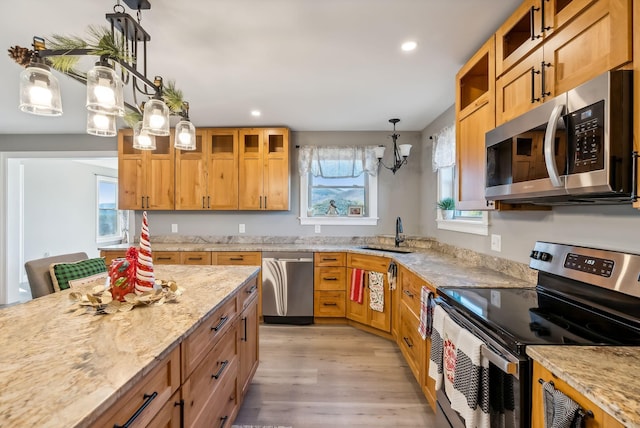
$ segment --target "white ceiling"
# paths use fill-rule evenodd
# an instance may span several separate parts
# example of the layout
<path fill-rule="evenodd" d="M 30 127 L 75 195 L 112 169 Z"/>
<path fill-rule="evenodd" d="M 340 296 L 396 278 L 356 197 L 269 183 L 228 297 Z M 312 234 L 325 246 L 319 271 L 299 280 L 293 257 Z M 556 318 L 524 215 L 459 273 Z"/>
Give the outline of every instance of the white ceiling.
<path fill-rule="evenodd" d="M 196 126 L 263 126 L 282 125 L 298 131 L 324 131 L 391 130 L 390 117 L 401 118 L 397 130 L 420 131 L 454 102 L 454 78 L 458 69 L 513 11 L 521 0 L 195 0 L 185 1 L 151 0 L 152 9 L 142 12 L 142 24 L 150 35 L 148 65 L 151 76 L 160 75 L 166 80 L 174 80 L 191 106 L 191 118 Z M 85 36 L 88 25 L 108 25 L 103 15 L 111 11 L 117 0 L 22 0 L 14 3 L 0 15 L 0 39 L 9 47 L 15 45 L 30 47 L 33 35 L 48 37 L 54 34 Z M 3 95 L 0 99 L 0 134 L 23 133 L 85 133 L 84 86 L 59 74 L 63 94 L 63 117 L 53 118 L 32 116 L 18 111 L 18 76 L 21 68 L 8 58 L 0 62 L 0 79 Z M 401 52 L 400 43 L 411 39 L 417 41 L 419 47 L 412 53 Z M 257 119 L 249 114 L 254 108 L 263 112 Z"/>

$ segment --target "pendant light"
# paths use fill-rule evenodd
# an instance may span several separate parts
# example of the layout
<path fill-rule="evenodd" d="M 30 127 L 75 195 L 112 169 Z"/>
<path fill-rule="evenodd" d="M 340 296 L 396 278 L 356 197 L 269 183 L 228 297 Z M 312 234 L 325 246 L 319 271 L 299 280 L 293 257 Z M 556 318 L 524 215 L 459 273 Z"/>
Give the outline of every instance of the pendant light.
<path fill-rule="evenodd" d="M 187 102 L 183 102 L 183 110 L 181 114 L 182 118 L 175 126 L 175 137 L 174 148 L 182 150 L 196 150 L 196 130 L 194 125 L 190 122 L 188 114 L 189 106 Z"/>
<path fill-rule="evenodd" d="M 393 164 L 390 166 L 385 165 L 382 160 L 385 151 L 385 147 L 381 145 L 375 148 L 375 153 L 378 160 L 378 164 L 390 170 L 395 175 L 396 171 L 406 164 L 409 156 L 412 145 L 408 144 L 397 144 L 397 139 L 400 135 L 396 133 L 396 125 L 401 119 L 393 118 L 388 121 L 393 124 L 393 133 L 391 137 L 393 141 Z"/>
<path fill-rule="evenodd" d="M 20 103 L 19 107 L 21 111 L 37 115 L 48 116 L 58 116 L 62 115 L 62 107 L 59 83 L 57 79 L 51 72 L 49 67 L 35 54 L 31 59 L 30 64 L 20 73 Z"/>
<path fill-rule="evenodd" d="M 101 112 L 91 111 L 87 111 L 87 134 L 104 137 L 112 137 L 117 135 L 116 122 L 116 116 L 111 114 L 106 114 Z"/>
<path fill-rule="evenodd" d="M 108 114 L 120 116 L 124 116 L 123 83 L 112 66 L 108 62 L 104 57 L 87 73 L 87 79 L 86 106 L 88 110 Z"/>
<path fill-rule="evenodd" d="M 143 129 L 143 122 L 139 120 L 134 127 L 134 133 L 133 148 L 140 150 L 156 150 L 156 143 L 155 136 L 149 134 L 149 132 Z"/>

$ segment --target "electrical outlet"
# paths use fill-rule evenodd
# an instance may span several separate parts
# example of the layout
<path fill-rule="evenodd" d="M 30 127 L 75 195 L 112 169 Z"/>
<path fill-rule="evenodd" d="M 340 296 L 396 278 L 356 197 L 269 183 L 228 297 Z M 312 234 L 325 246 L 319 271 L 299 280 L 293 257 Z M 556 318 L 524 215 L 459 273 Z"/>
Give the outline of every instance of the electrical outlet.
<path fill-rule="evenodd" d="M 239 233 L 245 233 L 245 224 L 239 224 Z"/>
<path fill-rule="evenodd" d="M 501 304 L 501 295 L 499 290 L 491 290 L 490 297 L 491 305 L 500 308 Z"/>
<path fill-rule="evenodd" d="M 315 226 L 315 233 L 321 233 L 321 225 L 317 224 Z"/>
<path fill-rule="evenodd" d="M 178 233 L 178 225 L 176 224 L 171 224 L 171 232 L 174 233 Z"/>
<path fill-rule="evenodd" d="M 498 252 L 501 252 L 501 235 L 493 234 L 491 236 L 491 250 Z"/>

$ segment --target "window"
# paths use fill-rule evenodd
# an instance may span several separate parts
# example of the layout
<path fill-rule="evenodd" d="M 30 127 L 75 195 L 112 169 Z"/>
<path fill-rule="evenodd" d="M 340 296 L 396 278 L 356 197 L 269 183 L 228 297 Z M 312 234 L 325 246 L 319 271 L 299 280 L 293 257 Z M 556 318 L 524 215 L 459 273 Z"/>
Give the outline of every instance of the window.
<path fill-rule="evenodd" d="M 433 162 L 433 167 L 437 174 L 437 200 L 441 200 L 448 197 L 456 199 L 456 184 L 455 175 L 456 171 L 455 160 L 455 135 L 453 126 L 444 129 L 434 137 Z M 488 216 L 487 212 L 481 211 L 465 211 L 455 210 L 452 220 L 443 218 L 441 210 L 437 210 L 436 220 L 438 229 L 442 229 L 484 235 L 488 235 Z"/>
<path fill-rule="evenodd" d="M 372 145 L 370 149 L 364 147 L 322 147 L 309 146 L 300 148 L 300 224 L 353 225 L 377 225 L 377 163 Z M 372 156 L 371 160 L 366 158 Z"/>
<path fill-rule="evenodd" d="M 117 193 L 118 187 L 117 178 L 103 176 L 97 175 L 97 207 L 96 211 L 97 213 L 96 232 L 97 242 L 103 242 L 119 240 L 122 238 L 122 234 L 119 211 L 117 209 Z"/>

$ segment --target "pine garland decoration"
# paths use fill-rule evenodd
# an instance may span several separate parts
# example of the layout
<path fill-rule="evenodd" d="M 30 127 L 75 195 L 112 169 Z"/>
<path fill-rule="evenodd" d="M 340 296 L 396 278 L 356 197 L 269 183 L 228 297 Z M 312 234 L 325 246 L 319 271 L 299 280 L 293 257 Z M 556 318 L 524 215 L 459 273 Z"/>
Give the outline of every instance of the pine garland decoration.
<path fill-rule="evenodd" d="M 177 113 L 182 112 L 183 109 L 184 99 L 182 91 L 175 87 L 175 82 L 172 80 L 166 83 L 163 88 L 163 100 L 167 105 L 172 112 Z"/>

